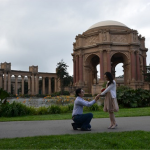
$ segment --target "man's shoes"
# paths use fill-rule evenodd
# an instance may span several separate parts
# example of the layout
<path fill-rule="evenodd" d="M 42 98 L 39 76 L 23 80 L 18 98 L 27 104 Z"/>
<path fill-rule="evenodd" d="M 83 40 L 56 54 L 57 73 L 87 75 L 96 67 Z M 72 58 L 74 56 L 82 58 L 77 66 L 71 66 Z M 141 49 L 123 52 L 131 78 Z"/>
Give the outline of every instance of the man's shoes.
<path fill-rule="evenodd" d="M 74 130 L 78 130 L 75 124 L 76 123 L 71 123 Z"/>
<path fill-rule="evenodd" d="M 91 131 L 91 129 L 89 128 L 85 129 L 81 129 L 81 131 Z"/>

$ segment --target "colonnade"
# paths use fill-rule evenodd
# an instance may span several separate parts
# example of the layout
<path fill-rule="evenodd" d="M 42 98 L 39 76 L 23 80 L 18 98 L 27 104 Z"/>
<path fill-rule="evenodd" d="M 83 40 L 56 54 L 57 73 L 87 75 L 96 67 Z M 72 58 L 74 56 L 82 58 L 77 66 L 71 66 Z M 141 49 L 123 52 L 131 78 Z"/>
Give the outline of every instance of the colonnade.
<path fill-rule="evenodd" d="M 27 80 L 28 84 L 28 94 L 34 95 L 39 94 L 39 77 L 43 78 L 42 79 L 42 94 L 50 94 L 52 93 L 51 84 L 51 79 L 54 78 L 54 92 L 57 92 L 58 90 L 59 83 L 56 74 L 45 73 L 37 74 L 33 74 L 29 73 L 29 72 L 25 74 L 24 72 L 20 71 L 14 73 L 14 75 L 13 72 L 6 72 L 2 70 L 4 69 L 0 69 L 0 88 L 2 88 L 8 92 L 9 93 L 11 93 L 11 84 L 14 83 L 14 90 L 14 94 L 18 94 L 18 90 L 19 86 L 18 84 L 19 80 L 19 76 L 21 76 L 21 94 L 24 95 L 24 81 Z M 45 78 L 48 77 L 48 93 L 46 93 L 45 84 Z M 12 78 L 12 74 L 15 78 L 15 80 L 13 83 Z"/>

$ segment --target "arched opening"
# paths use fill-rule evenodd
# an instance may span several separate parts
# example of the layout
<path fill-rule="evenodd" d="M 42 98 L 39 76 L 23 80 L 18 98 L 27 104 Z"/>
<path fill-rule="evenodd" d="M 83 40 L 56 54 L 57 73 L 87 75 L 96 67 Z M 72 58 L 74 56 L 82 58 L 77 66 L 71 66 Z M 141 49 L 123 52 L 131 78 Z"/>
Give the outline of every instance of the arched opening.
<path fill-rule="evenodd" d="M 123 63 L 120 63 L 116 65 L 115 70 L 115 79 L 117 83 L 119 86 L 124 84 L 124 76 L 123 67 Z"/>
<path fill-rule="evenodd" d="M 97 71 L 97 81 L 99 81 L 100 77 L 100 65 L 99 63 L 96 67 Z"/>
<path fill-rule="evenodd" d="M 100 74 L 100 70 L 99 72 L 100 68 L 100 65 L 99 67 L 100 61 L 99 56 L 95 55 L 96 54 L 93 54 L 89 55 L 85 62 L 84 70 L 85 74 L 84 78 L 86 83 L 88 83 L 88 92 L 91 92 L 91 87 L 93 84 L 97 84 L 99 80 Z"/>
<path fill-rule="evenodd" d="M 111 66 L 111 71 L 116 81 L 118 86 L 123 85 L 127 85 L 129 80 L 129 66 L 128 59 L 126 55 L 122 53 L 115 53 L 111 58 L 111 63 L 112 61 Z"/>

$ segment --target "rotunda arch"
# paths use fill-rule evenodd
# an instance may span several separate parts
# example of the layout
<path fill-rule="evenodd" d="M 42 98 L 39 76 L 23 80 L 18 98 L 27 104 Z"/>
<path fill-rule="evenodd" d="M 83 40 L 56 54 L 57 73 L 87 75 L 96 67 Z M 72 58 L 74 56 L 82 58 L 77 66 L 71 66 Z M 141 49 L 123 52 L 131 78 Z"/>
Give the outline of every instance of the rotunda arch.
<path fill-rule="evenodd" d="M 84 75 L 85 82 L 86 84 L 88 80 L 88 86 L 87 84 L 88 88 L 88 91 L 91 91 L 91 87 L 93 83 L 94 84 L 98 83 L 97 73 L 98 73 L 97 69 L 97 65 L 101 62 L 100 61 L 99 57 L 95 54 L 90 54 L 86 59 L 84 65 L 84 70 L 85 74 Z"/>
<path fill-rule="evenodd" d="M 130 77 L 130 71 L 129 67 L 130 69 L 130 65 L 129 61 L 130 63 L 129 59 L 126 54 L 119 52 L 114 54 L 113 54 L 111 58 L 111 72 L 114 78 L 116 77 L 116 69 L 115 71 L 116 66 L 120 63 L 124 63 L 123 64 L 122 68 L 123 66 L 123 73 L 124 71 L 123 78 L 123 84 L 125 85 L 129 84 L 130 80 L 131 80 Z M 118 84 L 121 84 L 121 80 L 120 82 L 118 81 L 117 80 Z"/>

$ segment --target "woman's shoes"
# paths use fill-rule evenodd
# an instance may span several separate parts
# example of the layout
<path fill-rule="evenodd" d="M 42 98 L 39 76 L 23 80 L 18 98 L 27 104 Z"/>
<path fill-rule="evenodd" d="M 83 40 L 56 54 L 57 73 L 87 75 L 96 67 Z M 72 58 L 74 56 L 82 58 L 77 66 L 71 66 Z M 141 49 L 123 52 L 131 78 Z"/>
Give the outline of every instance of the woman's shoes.
<path fill-rule="evenodd" d="M 112 126 L 111 129 L 115 129 L 118 125 L 116 124 Z"/>
<path fill-rule="evenodd" d="M 107 128 L 110 129 L 112 129 L 110 128 L 114 125 L 111 125 Z"/>

